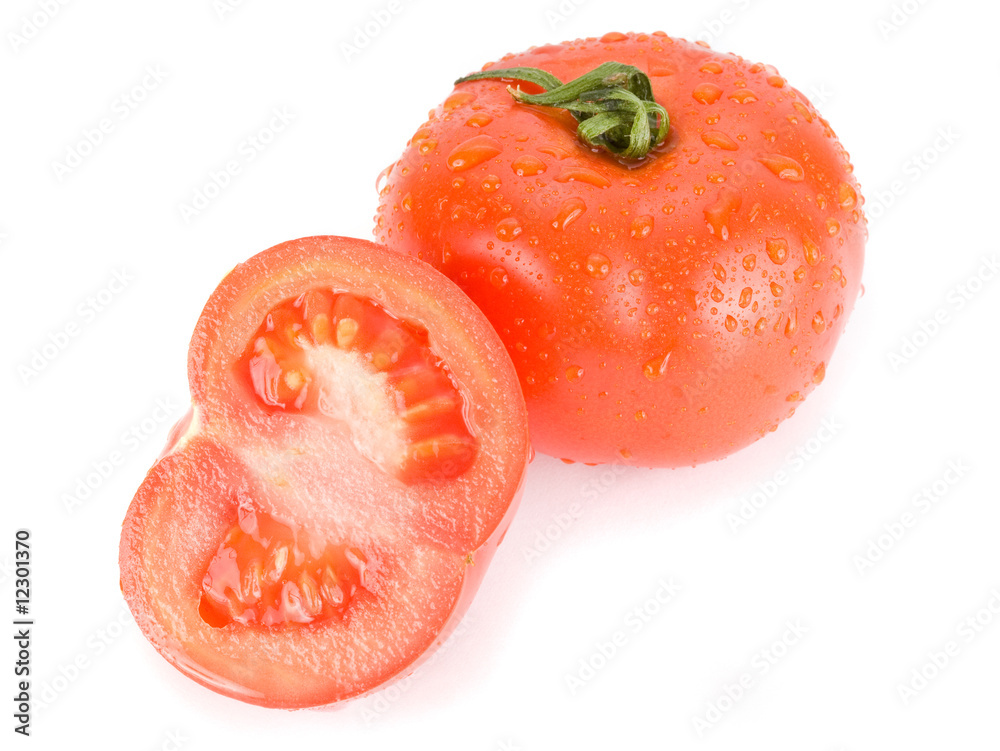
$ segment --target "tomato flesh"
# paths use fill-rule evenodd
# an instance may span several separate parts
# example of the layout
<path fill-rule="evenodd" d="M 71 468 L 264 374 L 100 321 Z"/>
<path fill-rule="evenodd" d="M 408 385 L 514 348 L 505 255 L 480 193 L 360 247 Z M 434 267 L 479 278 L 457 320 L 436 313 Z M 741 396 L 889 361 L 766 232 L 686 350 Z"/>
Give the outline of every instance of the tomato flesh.
<path fill-rule="evenodd" d="M 229 532 L 209 566 L 203 581 L 203 594 L 200 609 L 203 618 L 210 626 L 221 627 L 234 622 L 275 626 L 296 623 L 306 624 L 337 616 L 342 620 L 359 589 L 368 589 L 373 571 L 368 557 L 358 548 L 346 544 L 334 545 L 310 539 L 308 533 L 280 522 L 243 501 L 239 503 L 237 522 Z"/>
<path fill-rule="evenodd" d="M 286 300 L 269 312 L 237 366 L 262 406 L 290 412 L 319 414 L 351 423 L 358 451 L 406 481 L 454 478 L 468 469 L 476 456 L 477 444 L 463 416 L 463 401 L 445 366 L 429 347 L 426 330 L 393 317 L 372 301 L 346 293 L 336 294 L 324 289 L 311 289 L 294 299 Z"/>

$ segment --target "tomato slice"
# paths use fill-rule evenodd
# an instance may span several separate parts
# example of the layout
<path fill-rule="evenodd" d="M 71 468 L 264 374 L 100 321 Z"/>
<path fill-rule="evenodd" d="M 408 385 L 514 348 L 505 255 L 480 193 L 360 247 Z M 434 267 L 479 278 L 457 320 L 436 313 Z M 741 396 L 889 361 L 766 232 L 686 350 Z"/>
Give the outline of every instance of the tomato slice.
<path fill-rule="evenodd" d="M 455 285 L 427 265 L 363 240 L 314 236 L 278 245 L 237 266 L 211 296 L 196 326 L 188 359 L 193 406 L 133 499 L 124 522 L 120 551 L 121 589 L 141 629 L 157 650 L 181 671 L 218 692 L 258 705 L 293 708 L 324 705 L 364 694 L 410 672 L 454 627 L 469 603 L 512 516 L 530 454 L 525 407 L 510 357 L 483 315 Z"/>

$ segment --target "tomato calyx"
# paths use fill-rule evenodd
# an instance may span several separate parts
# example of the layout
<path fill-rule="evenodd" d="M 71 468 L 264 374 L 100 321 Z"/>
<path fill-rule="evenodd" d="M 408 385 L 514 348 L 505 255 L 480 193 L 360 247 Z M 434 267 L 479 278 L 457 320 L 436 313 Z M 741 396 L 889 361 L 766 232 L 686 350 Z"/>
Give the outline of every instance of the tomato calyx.
<path fill-rule="evenodd" d="M 544 93 L 530 94 L 508 85 L 508 90 L 517 103 L 565 109 L 578 121 L 577 135 L 589 146 L 607 151 L 627 160 L 639 161 L 665 140 L 669 130 L 669 117 L 665 108 L 655 101 L 649 77 L 635 66 L 610 61 L 567 83 L 541 69 L 525 67 L 490 69 L 458 79 L 456 84 L 485 79 L 496 80 L 505 79 L 527 81 L 541 87 Z"/>

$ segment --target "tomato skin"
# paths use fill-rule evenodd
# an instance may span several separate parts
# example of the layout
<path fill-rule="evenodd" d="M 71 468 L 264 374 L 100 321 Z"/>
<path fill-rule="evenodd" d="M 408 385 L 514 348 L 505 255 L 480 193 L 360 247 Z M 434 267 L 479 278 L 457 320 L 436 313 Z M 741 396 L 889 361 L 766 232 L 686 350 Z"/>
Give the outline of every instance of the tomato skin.
<path fill-rule="evenodd" d="M 515 363 L 528 406 L 535 450 L 572 460 L 672 467 L 719 459 L 772 431 L 821 380 L 860 289 L 866 228 L 860 192 L 845 150 L 815 108 L 771 68 L 663 35 L 609 34 L 603 38 L 549 45 L 502 58 L 492 68 L 536 67 L 569 81 L 611 59 L 648 72 L 656 99 L 671 115 L 668 139 L 641 164 L 628 167 L 611 155 L 582 146 L 568 113 L 515 104 L 502 81 L 463 82 L 417 131 L 381 185 L 375 237 L 394 249 L 429 261 L 461 286 L 493 322 Z"/>
<path fill-rule="evenodd" d="M 172 665 L 208 688 L 249 703 L 283 709 L 320 706 L 363 695 L 410 673 L 451 633 L 467 608 L 516 509 L 530 452 L 526 413 L 512 365 L 487 320 L 455 286 L 423 262 L 399 257 L 369 242 L 347 238 L 317 237 L 288 242 L 259 254 L 230 273 L 208 301 L 192 337 L 188 368 L 194 407 L 170 435 L 167 448 L 136 493 L 123 524 L 119 561 L 123 594 L 144 635 Z M 480 445 L 473 465 L 458 477 L 409 485 L 358 457 L 343 465 L 350 444 L 310 417 L 270 413 L 256 405 L 234 367 L 269 308 L 317 285 L 355 293 L 374 301 L 396 316 L 423 326 L 462 394 Z M 246 624 L 210 625 L 199 612 L 203 576 L 237 515 L 235 497 L 253 498 L 258 510 L 311 531 L 345 535 L 344 541 L 380 551 L 373 587 L 356 597 L 343 621 L 272 627 Z"/>

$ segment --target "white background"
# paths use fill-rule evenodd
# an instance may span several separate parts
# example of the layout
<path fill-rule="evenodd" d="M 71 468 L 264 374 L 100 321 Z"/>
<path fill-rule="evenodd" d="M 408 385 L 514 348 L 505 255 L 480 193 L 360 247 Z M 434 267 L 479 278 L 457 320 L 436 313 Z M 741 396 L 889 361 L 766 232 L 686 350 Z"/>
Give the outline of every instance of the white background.
<path fill-rule="evenodd" d="M 997 4 L 984 2 L 725 0 L 705 3 L 622 0 L 481 3 L 423 0 L 334 3 L 244 1 L 231 10 L 211 0 L 160 3 L 7 1 L 0 12 L 0 253 L 4 291 L 2 597 L 3 622 L 13 621 L 13 538 L 18 527 L 32 532 L 33 691 L 46 704 L 34 712 L 31 745 L 64 750 L 87 736 L 121 749 L 342 748 L 550 749 L 555 748 L 998 748 L 1000 585 L 997 356 L 1000 279 L 977 280 L 997 258 Z M 118 529 L 132 495 L 188 401 L 185 367 L 188 338 L 204 301 L 232 265 L 277 242 L 314 233 L 371 237 L 376 178 L 458 77 L 507 52 L 608 31 L 661 30 L 772 65 L 815 102 L 851 153 L 871 221 L 862 296 L 823 383 L 780 430 L 727 460 L 694 469 L 616 472 L 537 458 L 530 468 L 522 506 L 459 635 L 408 683 L 330 712 L 261 710 L 216 695 L 180 675 L 154 652 L 128 617 L 118 587 Z M 179 209 L 231 158 L 242 170 L 203 211 L 187 222 Z M 23 377 L 23 365 L 73 323 L 78 333 L 36 376 Z M 267 126 L 277 108 L 292 121 L 249 161 L 244 140 Z M 907 701 L 899 691 L 950 643 L 954 655 Z M 56 169 L 106 117 L 111 131 L 68 173 Z M 122 460 L 87 498 L 66 502 L 114 450 Z M 108 287 L 116 271 L 131 281 L 98 313 L 77 310 Z M 14 695 L 12 638 L 0 664 L 3 697 Z M 882 535 L 908 511 L 914 523 L 896 540 Z M 663 580 L 680 589 L 667 605 L 655 601 Z M 0 731 L 12 736 L 13 706 L 8 698 Z M 937 314 L 947 319 L 930 337 L 920 327 Z M 605 659 L 600 648 L 621 630 L 620 645 Z M 803 634 L 775 650 L 791 623 Z M 752 686 L 739 697 L 733 687 L 747 673 Z M 122 107 L 137 85 L 144 101 Z M 364 32 L 374 13 L 390 20 Z"/>

